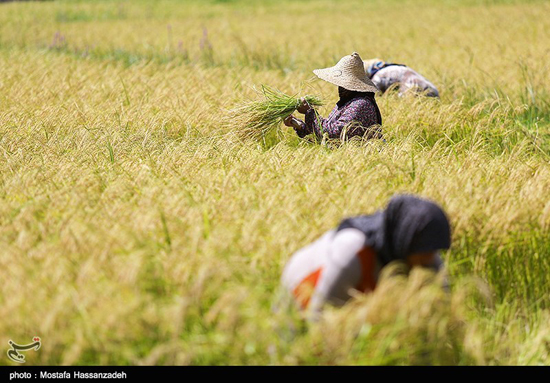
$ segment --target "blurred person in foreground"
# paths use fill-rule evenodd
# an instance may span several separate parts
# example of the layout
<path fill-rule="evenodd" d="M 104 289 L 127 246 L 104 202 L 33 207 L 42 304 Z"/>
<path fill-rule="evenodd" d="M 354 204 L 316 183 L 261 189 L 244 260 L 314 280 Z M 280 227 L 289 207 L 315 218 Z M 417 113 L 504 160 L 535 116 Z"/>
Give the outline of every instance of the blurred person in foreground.
<path fill-rule="evenodd" d="M 321 117 L 317 112 L 304 98 L 297 111 L 305 115 L 304 121 L 290 115 L 284 121 L 285 125 L 293 127 L 298 136 L 302 138 L 310 134 L 314 134 L 321 140 L 325 135 L 333 139 L 342 139 L 357 136 L 369 138 L 382 138 L 380 126 L 382 122 L 381 114 L 375 99 L 375 93 L 378 89 L 365 73 L 364 64 L 358 53 L 354 52 L 350 55 L 343 57 L 335 66 L 323 69 L 317 69 L 312 72 L 323 80 L 338 86 L 339 100 L 327 119 Z"/>
<path fill-rule="evenodd" d="M 399 90 L 399 95 L 402 96 L 408 93 L 419 94 L 423 94 L 430 97 L 439 97 L 439 93 L 436 87 L 424 77 L 406 65 L 391 63 L 376 58 L 364 62 L 364 68 L 366 73 L 372 81 L 382 93 L 391 88 L 395 88 Z"/>
<path fill-rule="evenodd" d="M 410 269 L 417 266 L 429 268 L 437 272 L 444 266 L 438 250 L 450 248 L 451 234 L 449 221 L 441 208 L 433 202 L 410 195 L 397 195 L 392 198 L 386 208 L 371 215 L 365 215 L 344 219 L 338 227 L 329 231 L 312 243 L 296 252 L 290 259 L 284 269 L 281 280 L 284 290 L 289 291 L 301 309 L 308 311 L 315 317 L 326 303 L 336 306 L 341 306 L 349 300 L 354 290 L 366 293 L 375 289 L 382 269 L 392 261 L 403 261 Z"/>

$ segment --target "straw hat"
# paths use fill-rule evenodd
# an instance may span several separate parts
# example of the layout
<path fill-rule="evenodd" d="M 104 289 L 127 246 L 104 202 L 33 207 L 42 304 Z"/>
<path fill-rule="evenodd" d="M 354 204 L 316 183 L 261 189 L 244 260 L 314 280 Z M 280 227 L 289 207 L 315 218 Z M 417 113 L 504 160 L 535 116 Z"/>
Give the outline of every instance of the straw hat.
<path fill-rule="evenodd" d="M 313 73 L 322 79 L 326 81 L 349 90 L 363 92 L 376 92 L 379 90 L 367 75 L 365 71 L 363 61 L 357 52 L 355 52 L 350 55 L 345 56 L 334 66 L 329 68 L 313 70 Z"/>

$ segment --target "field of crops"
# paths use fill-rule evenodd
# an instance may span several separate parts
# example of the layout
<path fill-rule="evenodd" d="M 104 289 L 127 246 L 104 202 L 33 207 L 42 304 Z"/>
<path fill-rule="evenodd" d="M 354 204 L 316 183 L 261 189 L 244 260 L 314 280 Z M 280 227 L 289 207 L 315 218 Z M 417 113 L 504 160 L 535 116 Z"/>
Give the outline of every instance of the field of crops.
<path fill-rule="evenodd" d="M 0 364 L 14 364 L 5 357 L 9 339 L 25 344 L 35 335 L 42 339 L 41 350 L 26 352 L 27 364 L 550 364 L 550 3 L 542 1 L 320 0 L 266 1 L 92 1 L 7 2 L 0 6 Z M 397 192 L 411 192 L 440 202 L 452 220 L 453 248 L 443 254 L 451 282 L 450 295 L 429 284 L 429 274 L 415 270 L 408 279 L 389 278 L 371 295 L 361 296 L 343 308 L 328 310 L 322 322 L 304 324 L 295 311 L 274 310 L 282 268 L 293 252 L 313 240 L 347 216 L 375 212 Z M 365 59 L 376 57 L 410 65 L 438 86 L 442 100 L 378 95 L 386 142 L 316 143 L 299 139 L 290 127 L 268 140 L 241 139 L 238 124 L 226 123 L 226 111 L 257 96 L 252 87 L 266 84 L 292 95 L 313 94 L 327 102 L 320 110 L 325 117 L 339 97 L 335 86 L 313 78 L 312 69 L 328 67 L 355 50 Z"/>

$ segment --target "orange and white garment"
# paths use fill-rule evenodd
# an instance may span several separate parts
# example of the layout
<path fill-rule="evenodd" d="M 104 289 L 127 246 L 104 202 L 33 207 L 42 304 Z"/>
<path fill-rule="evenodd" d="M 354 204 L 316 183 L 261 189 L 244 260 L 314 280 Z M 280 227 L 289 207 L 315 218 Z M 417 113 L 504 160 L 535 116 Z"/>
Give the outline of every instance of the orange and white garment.
<path fill-rule="evenodd" d="M 301 249 L 294 254 L 285 267 L 282 276 L 282 283 L 285 288 L 292 293 L 302 309 L 310 309 L 318 312 L 326 302 L 336 306 L 341 306 L 352 297 L 350 293 L 353 289 L 363 292 L 374 290 L 381 267 L 372 248 L 365 246 L 365 234 L 358 229 L 348 228 L 337 231 L 333 230 L 326 233 L 320 238 L 309 245 Z"/>

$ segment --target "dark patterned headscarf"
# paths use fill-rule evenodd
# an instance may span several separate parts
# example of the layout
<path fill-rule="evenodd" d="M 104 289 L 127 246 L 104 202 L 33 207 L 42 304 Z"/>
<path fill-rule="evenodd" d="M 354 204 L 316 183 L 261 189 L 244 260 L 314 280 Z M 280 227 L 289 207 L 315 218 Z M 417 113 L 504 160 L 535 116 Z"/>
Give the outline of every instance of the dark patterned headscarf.
<path fill-rule="evenodd" d="M 436 203 L 410 195 L 399 195 L 392 198 L 385 210 L 377 212 L 371 215 L 354 217 L 343 221 L 337 229 L 354 228 L 361 230 L 366 236 L 366 245 L 374 249 L 380 262 L 384 266 L 394 260 L 405 260 L 407 256 L 415 253 L 436 251 L 440 249 L 449 249 L 451 242 L 451 235 L 449 221 L 443 211 Z"/>

